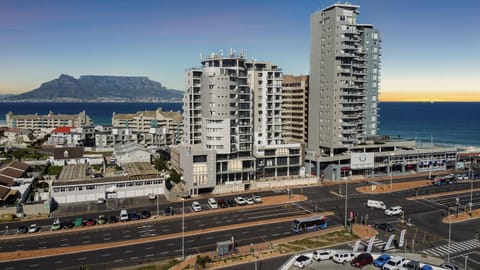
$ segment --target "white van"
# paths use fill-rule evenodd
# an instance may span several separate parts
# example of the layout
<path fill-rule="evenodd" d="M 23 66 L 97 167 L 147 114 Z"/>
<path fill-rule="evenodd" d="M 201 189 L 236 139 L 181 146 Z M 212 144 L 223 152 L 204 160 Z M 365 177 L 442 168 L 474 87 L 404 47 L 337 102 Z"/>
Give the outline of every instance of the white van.
<path fill-rule="evenodd" d="M 375 200 L 368 200 L 367 203 L 367 207 L 370 208 L 381 209 L 385 210 L 386 208 L 386 204 L 385 206 L 384 202 Z"/>
<path fill-rule="evenodd" d="M 209 207 L 212 209 L 217 209 L 218 207 L 217 201 L 213 198 L 209 198 L 207 204 L 208 202 Z"/>
<path fill-rule="evenodd" d="M 124 209 L 122 211 L 121 209 L 120 216 L 120 221 L 127 221 L 129 220 L 129 216 L 127 211 L 128 210 Z"/>

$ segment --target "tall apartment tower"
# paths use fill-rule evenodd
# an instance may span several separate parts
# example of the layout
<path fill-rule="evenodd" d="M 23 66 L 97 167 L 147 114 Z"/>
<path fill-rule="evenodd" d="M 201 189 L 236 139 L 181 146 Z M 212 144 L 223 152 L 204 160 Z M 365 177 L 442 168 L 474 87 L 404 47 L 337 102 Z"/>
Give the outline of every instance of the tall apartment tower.
<path fill-rule="evenodd" d="M 308 132 L 308 100 L 309 76 L 304 75 L 300 76 L 286 75 L 284 74 L 283 79 L 282 102 L 282 133 L 284 141 L 288 143 L 301 143 L 305 145 L 307 144 Z"/>
<path fill-rule="evenodd" d="M 378 107 L 377 109 L 380 53 L 380 36 L 378 30 L 370 25 L 364 25 L 356 24 L 359 6 L 348 4 L 335 4 L 313 14 L 311 18 L 310 78 L 309 106 L 308 149 L 321 153 L 332 155 L 346 151 L 352 146 L 365 141 L 370 137 L 377 134 Z"/>
<path fill-rule="evenodd" d="M 186 70 L 186 92 L 184 98 L 184 130 L 183 144 L 172 149 L 172 165 L 182 173 L 191 193 L 208 192 L 220 185 L 229 184 L 242 184 L 257 178 L 298 175 L 303 164 L 303 152 L 299 144 L 283 144 L 281 127 L 282 123 L 282 72 L 277 66 L 267 62 L 259 62 L 255 60 L 246 60 L 242 52 L 237 56 L 231 50 L 228 55 L 216 54 L 201 58 L 201 67 Z"/>

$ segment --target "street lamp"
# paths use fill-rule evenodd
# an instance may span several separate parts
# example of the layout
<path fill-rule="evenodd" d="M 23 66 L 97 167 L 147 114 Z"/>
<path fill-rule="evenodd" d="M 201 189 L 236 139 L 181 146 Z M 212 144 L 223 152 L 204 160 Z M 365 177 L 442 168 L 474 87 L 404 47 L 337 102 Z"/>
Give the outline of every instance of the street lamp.
<path fill-rule="evenodd" d="M 448 241 L 448 245 L 447 258 L 447 262 L 450 262 L 450 253 L 451 237 L 451 219 L 450 212 L 450 208 L 449 206 L 448 216 L 449 222 L 449 226 Z"/>
<path fill-rule="evenodd" d="M 347 226 L 347 203 L 348 195 L 347 182 L 348 184 L 347 180 L 347 177 L 345 177 L 345 229 L 349 228 Z"/>
<path fill-rule="evenodd" d="M 393 166 L 392 159 L 393 153 L 390 153 L 390 160 L 389 158 L 390 164 L 390 191 L 393 191 Z"/>
<path fill-rule="evenodd" d="M 186 199 L 182 198 L 182 260 L 185 260 L 184 245 L 184 219 L 185 221 L 184 216 L 184 204 L 185 200 Z"/>

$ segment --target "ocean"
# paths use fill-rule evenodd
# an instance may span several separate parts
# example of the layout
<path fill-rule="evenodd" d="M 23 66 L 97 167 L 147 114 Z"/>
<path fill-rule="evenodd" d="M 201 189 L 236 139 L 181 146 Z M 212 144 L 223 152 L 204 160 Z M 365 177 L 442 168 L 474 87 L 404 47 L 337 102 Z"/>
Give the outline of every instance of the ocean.
<path fill-rule="evenodd" d="M 432 140 L 434 144 L 461 146 L 475 146 L 480 147 L 480 102 L 437 102 L 433 103 L 417 102 L 380 102 L 379 107 L 379 134 L 402 139 L 415 139 L 419 142 L 429 144 Z M 83 110 L 90 116 L 95 124 L 111 124 L 112 113 L 132 113 L 143 110 L 154 110 L 159 107 L 164 111 L 182 111 L 182 103 L 0 103 L 0 123 L 4 124 L 5 114 L 11 111 L 15 114 L 46 114 L 50 111 L 65 114 L 76 114 Z"/>

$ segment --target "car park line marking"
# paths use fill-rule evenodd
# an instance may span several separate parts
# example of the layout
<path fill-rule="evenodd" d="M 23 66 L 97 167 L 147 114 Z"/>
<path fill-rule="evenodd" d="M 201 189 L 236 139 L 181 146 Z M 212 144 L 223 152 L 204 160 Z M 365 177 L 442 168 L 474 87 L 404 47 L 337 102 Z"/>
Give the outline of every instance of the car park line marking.
<path fill-rule="evenodd" d="M 111 255 L 110 253 L 108 253 L 100 255 L 103 257 L 107 257 Z"/>
<path fill-rule="evenodd" d="M 132 250 L 126 250 L 122 253 L 128 254 L 126 253 L 131 253 L 134 251 Z"/>
<path fill-rule="evenodd" d="M 153 257 L 155 255 L 153 254 L 149 254 L 145 255 L 145 257 Z"/>

